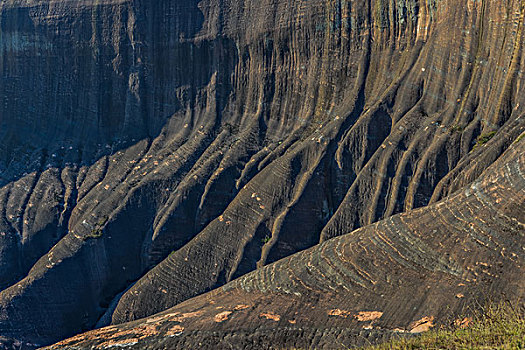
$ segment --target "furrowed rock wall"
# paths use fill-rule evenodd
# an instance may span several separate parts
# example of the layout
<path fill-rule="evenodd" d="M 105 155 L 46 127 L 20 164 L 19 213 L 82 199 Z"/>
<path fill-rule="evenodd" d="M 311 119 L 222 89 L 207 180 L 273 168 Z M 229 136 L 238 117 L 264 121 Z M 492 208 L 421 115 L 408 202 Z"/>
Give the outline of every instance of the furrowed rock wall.
<path fill-rule="evenodd" d="M 220 349 L 302 348 L 335 349 L 369 345 L 395 336 L 412 335 L 442 326 L 467 327 L 473 312 L 488 303 L 509 302 L 516 306 L 524 296 L 523 240 L 525 213 L 525 140 L 517 142 L 473 183 L 439 203 L 397 215 L 328 241 L 245 275 L 213 291 L 186 301 L 172 308 L 148 318 L 96 330 L 62 341 L 46 349 L 57 349 L 73 347 L 101 349 L 111 346 L 146 349 L 185 349 L 189 348 Z"/>
<path fill-rule="evenodd" d="M 48 344 L 97 325 L 130 321 L 157 313 L 282 258 L 384 218 L 439 201 L 472 182 L 509 147 L 524 130 L 523 107 L 523 7 L 520 1 L 349 1 L 101 1 L 46 1 L 0 1 L 1 54 L 0 157 L 1 180 L 0 199 L 0 334 L 35 344 Z"/>

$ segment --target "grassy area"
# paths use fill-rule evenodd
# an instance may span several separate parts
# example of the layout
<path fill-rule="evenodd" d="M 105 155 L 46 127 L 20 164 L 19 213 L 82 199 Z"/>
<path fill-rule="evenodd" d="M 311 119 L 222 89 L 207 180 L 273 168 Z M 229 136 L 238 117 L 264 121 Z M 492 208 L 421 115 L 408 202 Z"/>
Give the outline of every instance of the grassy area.
<path fill-rule="evenodd" d="M 365 348 L 368 350 L 385 350 L 389 349 L 398 350 L 404 350 L 427 349 L 431 350 L 444 349 L 510 349 L 525 349 L 525 319 L 523 309 L 514 308 L 507 304 L 503 304 L 495 306 L 491 306 L 486 309 L 484 314 L 472 319 L 465 319 L 457 325 L 448 329 L 442 329 L 430 331 L 417 337 L 401 338 L 376 346 Z"/>

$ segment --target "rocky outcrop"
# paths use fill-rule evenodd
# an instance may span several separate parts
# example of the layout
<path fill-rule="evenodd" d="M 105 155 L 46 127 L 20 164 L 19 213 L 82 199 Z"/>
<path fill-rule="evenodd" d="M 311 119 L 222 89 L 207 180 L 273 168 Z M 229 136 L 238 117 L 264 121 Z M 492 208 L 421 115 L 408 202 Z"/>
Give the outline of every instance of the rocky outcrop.
<path fill-rule="evenodd" d="M 157 1 L 26 1 L 4 0 L 0 2 L 0 96 L 0 174 L 0 334 L 29 343 L 48 344 L 99 325 L 129 321 L 155 314 L 275 261 L 393 215 L 435 203 L 469 185 L 524 132 L 523 70 L 523 9 L 520 2 L 398 0 L 394 1 L 228 1 L 209 0 Z"/>
<path fill-rule="evenodd" d="M 326 242 L 243 276 L 213 291 L 189 300 L 159 314 L 133 322 L 92 331 L 61 342 L 47 349 L 74 348 L 102 349 L 120 344 L 130 348 L 153 349 L 187 349 L 191 348 L 222 349 L 301 348 L 330 349 L 349 348 L 397 335 L 421 333 L 439 325 L 462 322 L 458 315 L 469 313 L 488 302 L 510 301 L 514 304 L 524 297 L 524 253 L 523 249 L 525 213 L 525 139 L 512 147 L 476 181 L 447 199 L 426 207 L 397 215 Z"/>

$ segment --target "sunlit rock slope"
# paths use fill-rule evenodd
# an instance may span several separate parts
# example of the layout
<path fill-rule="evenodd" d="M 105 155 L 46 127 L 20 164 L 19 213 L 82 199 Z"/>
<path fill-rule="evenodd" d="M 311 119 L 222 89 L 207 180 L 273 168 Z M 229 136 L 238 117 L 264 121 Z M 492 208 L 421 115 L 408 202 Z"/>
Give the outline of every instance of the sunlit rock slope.
<path fill-rule="evenodd" d="M 459 326 L 468 323 L 466 316 L 481 306 L 502 301 L 520 302 L 525 295 L 524 241 L 525 205 L 525 139 L 513 146 L 475 181 L 447 199 L 426 207 L 397 215 L 328 241 L 245 275 L 215 290 L 184 302 L 175 307 L 154 316 L 122 325 L 107 327 L 66 340 L 50 348 L 55 349 L 72 347 L 101 349 L 118 345 L 149 349 L 342 349 L 386 339 L 394 334 L 419 333 L 437 326 L 453 323 Z"/>

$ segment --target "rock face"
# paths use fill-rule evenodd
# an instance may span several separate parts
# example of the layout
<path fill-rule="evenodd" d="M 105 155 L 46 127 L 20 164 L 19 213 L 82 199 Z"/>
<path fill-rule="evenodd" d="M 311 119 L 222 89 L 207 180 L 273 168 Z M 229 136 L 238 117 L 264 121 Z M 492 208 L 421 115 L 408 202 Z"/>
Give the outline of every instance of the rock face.
<path fill-rule="evenodd" d="M 444 320 L 447 304 L 453 313 L 485 292 L 496 298 L 496 286 L 514 298 L 523 284 L 523 251 L 513 251 L 523 244 L 523 190 L 519 136 L 525 131 L 523 7 L 519 0 L 491 1 L 356 0 L 352 1 L 147 0 L 0 0 L 0 261 L 0 335 L 12 342 L 46 345 L 95 327 L 151 316 L 225 284 L 256 269 L 321 243 L 319 247 L 278 263 L 280 277 L 272 282 L 259 276 L 272 269 L 259 270 L 213 293 L 224 309 L 218 323 L 202 297 L 177 306 L 177 312 L 203 307 L 203 314 L 172 326 L 197 331 L 200 321 L 209 332 L 238 330 L 243 342 L 260 336 L 239 325 L 294 321 L 290 313 L 280 312 L 307 295 L 292 283 L 311 284 L 318 270 L 306 271 L 302 258 L 321 265 L 319 254 L 340 242 L 358 253 L 340 252 L 353 260 L 340 277 L 331 266 L 323 292 L 312 292 L 312 306 L 320 307 L 318 323 L 309 323 L 310 336 L 289 336 L 314 345 L 315 329 L 329 320 L 352 331 L 362 326 L 359 320 L 378 316 L 359 312 L 383 312 L 377 324 L 390 330 L 433 315 L 413 328 Z M 513 189 L 492 200 L 488 180 L 477 180 L 483 171 L 497 161 L 482 178 L 512 183 Z M 212 346 L 223 341 L 203 332 L 189 338 L 186 332 L 172 343 L 179 347 L 206 339 Z M 484 269 L 469 258 L 495 259 L 495 253 L 502 257 L 502 270 L 470 271 L 467 267 Z M 259 301 L 262 308 L 230 309 L 244 293 L 250 293 L 249 302 Z M 417 232 L 405 226 L 403 212 L 424 217 Z M 376 260 L 381 284 L 372 288 L 367 274 Z M 468 219 L 479 223 L 478 241 L 462 226 Z M 383 301 L 375 294 L 346 305 L 368 288 L 391 298 Z M 464 218 L 450 218 L 443 203 L 463 211 Z M 265 280 L 268 286 L 245 290 L 237 286 Z M 277 285 L 299 293 L 275 298 Z M 446 225 L 436 233 L 429 229 L 441 216 Z M 473 284 L 466 295 L 458 286 L 468 278 Z M 410 311 L 408 302 L 421 306 L 429 315 Z M 391 293 L 408 290 L 408 285 L 417 286 L 406 298 Z M 300 278 L 285 277 L 290 263 Z M 492 229 L 490 220 L 500 213 L 509 219 L 496 220 Z M 274 333 L 286 346 L 287 332 Z M 338 286 L 346 291 L 333 296 L 329 290 Z M 418 278 L 432 287 L 424 293 Z M 450 298 L 451 293 L 463 293 L 465 298 Z M 469 188 L 480 198 L 461 192 Z M 361 228 L 349 236 L 328 240 Z M 242 313 L 239 323 L 229 322 Z M 387 273 L 387 266 L 400 274 Z M 388 217 L 377 226 L 367 226 Z M 403 314 L 396 320 L 393 310 Z"/>
<path fill-rule="evenodd" d="M 475 182 L 445 200 L 427 207 L 400 214 L 328 241 L 245 275 L 215 290 L 182 303 L 173 308 L 151 317 L 125 324 L 100 329 L 65 340 L 47 349 L 76 348 L 103 349 L 121 344 L 131 348 L 152 349 L 244 349 L 295 348 L 340 349 L 384 339 L 394 334 L 419 333 L 441 324 L 454 321 L 454 317 L 489 301 L 510 300 L 514 302 L 525 296 L 523 263 L 525 255 L 523 250 L 525 210 L 525 140 L 513 146 Z"/>

